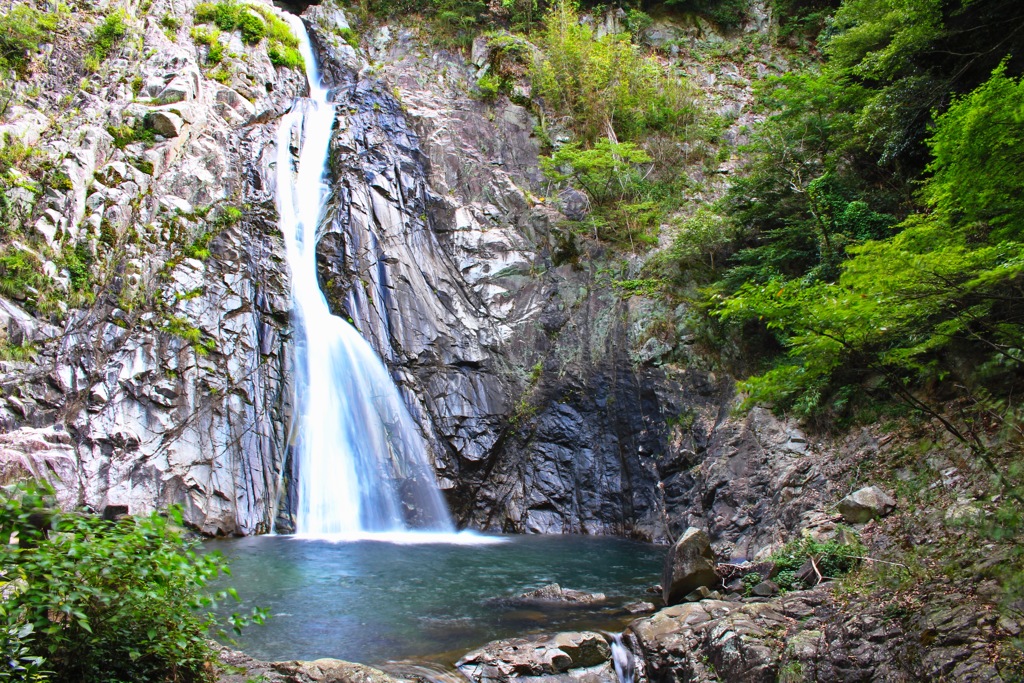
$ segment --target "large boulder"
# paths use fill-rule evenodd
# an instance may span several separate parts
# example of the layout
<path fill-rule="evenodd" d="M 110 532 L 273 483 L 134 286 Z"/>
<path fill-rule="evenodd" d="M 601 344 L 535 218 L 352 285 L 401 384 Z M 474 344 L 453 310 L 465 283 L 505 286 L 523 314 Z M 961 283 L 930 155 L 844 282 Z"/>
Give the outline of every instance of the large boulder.
<path fill-rule="evenodd" d="M 482 683 L 506 681 L 512 678 L 543 676 L 558 676 L 570 670 L 598 667 L 609 661 L 611 654 L 610 645 L 603 635 L 595 632 L 567 632 L 494 641 L 467 654 L 456 663 L 456 668 L 474 683 Z"/>
<path fill-rule="evenodd" d="M 681 603 L 687 595 L 701 587 L 709 587 L 719 583 L 719 578 L 715 571 L 715 561 L 708 535 L 702 530 L 691 527 L 674 543 L 665 560 L 662 585 L 663 598 L 667 606 Z"/>
<path fill-rule="evenodd" d="M 894 510 L 896 506 L 896 501 L 875 485 L 861 489 L 845 497 L 839 502 L 838 507 L 840 513 L 846 522 L 853 524 L 865 523 L 871 520 L 885 516 Z"/>
<path fill-rule="evenodd" d="M 294 661 L 268 662 L 257 660 L 241 652 L 220 646 L 218 653 L 219 665 L 216 683 L 249 683 L 257 680 L 266 683 L 399 683 L 403 680 L 381 670 L 361 664 L 334 659 L 319 659 L 312 661 Z"/>

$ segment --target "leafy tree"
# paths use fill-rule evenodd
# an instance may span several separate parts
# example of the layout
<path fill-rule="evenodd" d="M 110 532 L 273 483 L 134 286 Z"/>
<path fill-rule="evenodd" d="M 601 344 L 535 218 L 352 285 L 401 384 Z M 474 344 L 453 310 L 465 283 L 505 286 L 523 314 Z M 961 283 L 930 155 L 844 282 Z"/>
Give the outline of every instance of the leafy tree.
<path fill-rule="evenodd" d="M 639 166 L 651 162 L 651 157 L 632 143 L 618 143 L 602 137 L 591 149 L 583 149 L 580 143 L 568 143 L 560 148 L 550 157 L 541 159 L 541 167 L 546 177 L 557 182 L 572 180 L 583 188 L 595 203 L 604 204 L 635 197 L 640 179 Z"/>
<path fill-rule="evenodd" d="M 1024 370 L 1024 226 L 1020 214 L 1024 182 L 1020 169 L 1024 148 L 1024 85 L 998 68 L 978 90 L 957 100 L 938 121 L 928 144 L 934 155 L 921 195 L 929 209 L 903 220 L 899 233 L 888 239 L 870 241 L 849 250 L 853 257 L 843 265 L 838 283 L 780 279 L 742 285 L 736 295 L 721 301 L 718 314 L 725 319 L 758 319 L 775 331 L 788 348 L 788 357 L 779 366 L 744 383 L 752 401 L 764 401 L 808 415 L 824 409 L 840 409 L 851 392 L 845 388 L 874 374 L 885 378 L 885 388 L 914 403 L 908 387 L 952 377 L 967 385 L 1003 383 L 1008 389 Z M 974 370 L 958 369 L 951 356 L 974 358 Z"/>

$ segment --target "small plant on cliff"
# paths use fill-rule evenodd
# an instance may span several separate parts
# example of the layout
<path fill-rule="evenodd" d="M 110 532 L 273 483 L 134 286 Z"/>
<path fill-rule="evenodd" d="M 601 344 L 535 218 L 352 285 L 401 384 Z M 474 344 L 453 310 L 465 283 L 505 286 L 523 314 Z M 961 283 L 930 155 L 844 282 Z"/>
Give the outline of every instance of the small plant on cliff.
<path fill-rule="evenodd" d="M 768 559 L 774 563 L 776 574 L 773 580 L 784 590 L 797 590 L 815 585 L 824 579 L 835 579 L 847 574 L 857 566 L 865 551 L 858 539 L 850 543 L 843 543 L 835 539 L 823 542 L 808 538 L 801 538 L 789 542 Z"/>
<path fill-rule="evenodd" d="M 128 34 L 129 30 L 126 22 L 127 16 L 121 9 L 107 15 L 94 31 L 92 38 L 93 47 L 91 60 L 87 58 L 87 67 L 96 67 L 111 54 L 114 49 Z"/>
<path fill-rule="evenodd" d="M 26 73 L 32 55 L 57 27 L 61 13 L 45 13 L 20 3 L 12 6 L 7 14 L 0 16 L 0 69 L 12 67 L 22 78 Z"/>
<path fill-rule="evenodd" d="M 209 597 L 204 591 L 205 584 L 227 568 L 218 554 L 198 555 L 193 543 L 185 541 L 177 527 L 182 523 L 180 510 L 172 509 L 169 518 L 157 514 L 112 522 L 87 514 L 55 512 L 52 491 L 30 484 L 0 490 L 0 564 L 4 573 L 6 599 L 0 609 L 0 643 L 7 666 L 21 667 L 33 676 L 44 670 L 53 680 L 95 683 L 114 681 L 194 683 L 210 680 L 212 652 L 206 637 L 217 623 L 210 611 L 216 599 L 226 598 L 233 590 Z M 250 621 L 262 622 L 262 610 L 248 617 L 236 617 L 232 625 L 238 628 Z M 21 674 L 16 680 L 43 680 Z"/>
<path fill-rule="evenodd" d="M 195 22 L 202 24 L 214 24 L 220 31 L 231 32 L 238 31 L 244 43 L 248 45 L 257 45 L 266 38 L 268 56 L 274 65 L 290 68 L 301 68 L 303 64 L 301 54 L 297 51 L 298 42 L 289 25 L 266 7 L 227 0 L 215 3 L 205 2 L 198 4 L 194 11 Z M 193 38 L 210 46 L 212 54 L 215 47 L 212 41 L 202 41 L 199 36 L 209 34 L 193 29 Z M 220 58 L 215 59 L 208 57 L 209 63 L 218 63 Z"/>

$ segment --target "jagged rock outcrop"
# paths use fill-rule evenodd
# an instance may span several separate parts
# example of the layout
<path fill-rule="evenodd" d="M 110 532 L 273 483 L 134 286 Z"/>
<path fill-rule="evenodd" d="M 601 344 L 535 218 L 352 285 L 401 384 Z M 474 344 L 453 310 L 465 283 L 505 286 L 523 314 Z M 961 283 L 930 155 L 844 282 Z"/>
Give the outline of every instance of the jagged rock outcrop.
<path fill-rule="evenodd" d="M 611 656 L 610 645 L 603 635 L 593 632 L 565 632 L 549 635 L 541 635 L 495 641 L 462 657 L 456 665 L 460 672 L 474 683 L 503 683 L 513 679 L 543 677 L 546 681 L 564 674 L 571 676 L 570 680 L 605 681 L 610 682 L 615 680 L 609 661 Z"/>
<path fill-rule="evenodd" d="M 993 681 L 1012 680 L 1013 671 L 997 665 L 990 649 L 994 640 L 1007 637 L 1018 626 L 1000 617 L 984 604 L 971 602 L 965 594 L 938 595 L 920 610 L 909 614 L 886 604 L 883 595 L 853 595 L 839 601 L 826 586 L 757 602 L 730 602 L 710 600 L 669 607 L 648 618 L 635 620 L 623 636 L 635 656 L 638 682 L 773 681 L 833 683 L 855 681 Z"/>

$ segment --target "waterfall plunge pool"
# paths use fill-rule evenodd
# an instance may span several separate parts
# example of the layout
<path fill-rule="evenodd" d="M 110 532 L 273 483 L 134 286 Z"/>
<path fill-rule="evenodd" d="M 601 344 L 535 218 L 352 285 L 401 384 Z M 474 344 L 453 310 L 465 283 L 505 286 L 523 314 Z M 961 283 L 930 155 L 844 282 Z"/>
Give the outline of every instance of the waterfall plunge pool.
<path fill-rule="evenodd" d="M 235 586 L 243 602 L 222 605 L 226 613 L 262 606 L 272 615 L 265 625 L 246 628 L 234 646 L 261 660 L 306 660 L 329 657 L 373 665 L 416 658 L 450 666 L 460 655 L 493 639 L 533 633 L 592 628 L 618 631 L 632 618 L 621 606 L 640 599 L 657 600 L 644 590 L 659 582 L 665 548 L 610 537 L 529 535 L 500 537 L 505 542 L 481 544 L 420 543 L 400 544 L 368 540 L 336 542 L 279 536 L 250 537 L 206 542 L 206 549 L 221 551 L 229 561 L 232 573 L 212 587 Z M 574 607 L 539 604 L 515 605 L 493 599 L 509 598 L 553 582 L 566 588 L 607 594 L 608 602 Z"/>

